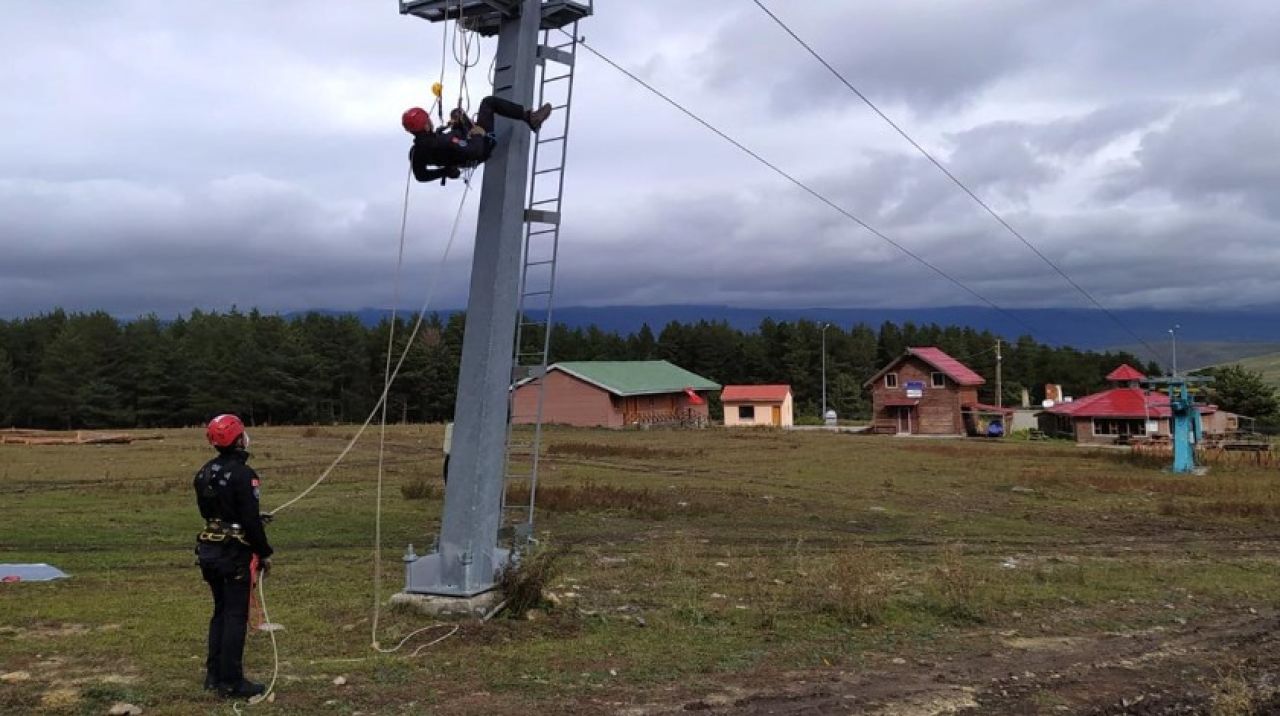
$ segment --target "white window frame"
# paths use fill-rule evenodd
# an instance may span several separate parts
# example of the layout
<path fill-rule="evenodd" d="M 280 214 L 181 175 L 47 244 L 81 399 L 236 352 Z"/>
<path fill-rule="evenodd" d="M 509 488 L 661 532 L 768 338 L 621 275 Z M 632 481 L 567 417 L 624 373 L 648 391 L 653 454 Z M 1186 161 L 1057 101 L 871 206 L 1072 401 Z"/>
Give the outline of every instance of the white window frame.
<path fill-rule="evenodd" d="M 896 372 L 886 373 L 884 380 L 885 387 L 891 389 L 897 388 L 899 385 L 898 375 Z"/>
<path fill-rule="evenodd" d="M 945 373 L 939 371 L 931 372 L 931 388 L 947 388 L 947 377 Z"/>

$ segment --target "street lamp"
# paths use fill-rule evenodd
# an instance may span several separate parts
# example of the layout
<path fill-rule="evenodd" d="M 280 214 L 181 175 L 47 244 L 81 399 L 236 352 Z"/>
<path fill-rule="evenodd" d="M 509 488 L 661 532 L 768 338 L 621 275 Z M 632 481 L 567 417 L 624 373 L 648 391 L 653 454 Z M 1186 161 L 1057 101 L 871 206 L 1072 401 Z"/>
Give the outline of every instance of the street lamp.
<path fill-rule="evenodd" d="M 1176 350 L 1176 330 L 1180 329 L 1180 324 L 1175 324 L 1174 328 L 1168 329 L 1168 333 L 1171 335 L 1172 349 L 1172 373 L 1175 378 L 1178 374 Z"/>
<path fill-rule="evenodd" d="M 826 387 L 826 352 L 825 331 L 832 326 L 830 323 L 824 323 L 820 331 L 822 342 L 822 417 L 825 421 L 827 410 Z"/>

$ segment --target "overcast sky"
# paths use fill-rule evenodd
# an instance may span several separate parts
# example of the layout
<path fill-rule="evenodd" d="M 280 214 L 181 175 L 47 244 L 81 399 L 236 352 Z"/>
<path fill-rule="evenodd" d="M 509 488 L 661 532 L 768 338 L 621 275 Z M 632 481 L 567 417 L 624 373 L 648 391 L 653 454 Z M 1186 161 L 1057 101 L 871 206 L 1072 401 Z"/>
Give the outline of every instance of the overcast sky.
<path fill-rule="evenodd" d="M 389 306 L 409 138 L 398 125 L 405 107 L 429 102 L 429 87 L 440 71 L 441 26 L 398 14 L 395 2 L 249 0 L 208 3 L 114 0 L 106 2 L 7 2 L 0 30 L 0 315 L 13 317 L 52 308 L 105 309 L 121 316 L 256 306 L 268 311 Z M 1095 0 L 1091 2 L 976 0 L 770 0 L 769 5 L 862 90 L 1108 307 L 1209 308 L 1280 304 L 1280 4 L 1272 0 Z M 744 306 L 910 306 L 975 304 L 969 296 L 731 147 L 598 60 L 584 55 L 577 72 L 559 288 L 560 304 L 720 303 Z M 1085 306 L 1087 302 L 912 149 L 747 0 L 596 0 L 597 14 L 580 28 L 590 43 L 909 248 L 1005 307 Z M 413 185 L 404 305 L 417 305 L 426 293 L 463 188 Z M 461 307 L 465 300 L 476 205 L 474 196 L 433 306 Z M 471 75 L 474 102 L 484 95 L 486 58 Z M 449 100 L 456 98 L 456 68 L 449 66 Z"/>

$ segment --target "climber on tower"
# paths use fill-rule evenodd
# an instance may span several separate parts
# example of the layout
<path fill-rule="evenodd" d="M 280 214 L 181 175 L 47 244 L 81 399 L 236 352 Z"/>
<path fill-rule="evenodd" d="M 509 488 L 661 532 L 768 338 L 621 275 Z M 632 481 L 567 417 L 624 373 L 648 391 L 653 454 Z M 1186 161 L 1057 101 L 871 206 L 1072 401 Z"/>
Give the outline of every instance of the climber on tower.
<path fill-rule="evenodd" d="M 452 111 L 448 125 L 434 130 L 429 113 L 421 108 L 415 107 L 405 111 L 402 117 L 402 127 L 415 137 L 409 156 L 414 177 L 421 182 L 460 177 L 462 168 L 472 168 L 486 161 L 496 147 L 495 115 L 525 122 L 535 134 L 552 112 L 552 105 L 546 104 L 536 110 L 527 110 L 522 105 L 498 97 L 488 96 L 482 101 L 474 124 L 460 108 Z"/>

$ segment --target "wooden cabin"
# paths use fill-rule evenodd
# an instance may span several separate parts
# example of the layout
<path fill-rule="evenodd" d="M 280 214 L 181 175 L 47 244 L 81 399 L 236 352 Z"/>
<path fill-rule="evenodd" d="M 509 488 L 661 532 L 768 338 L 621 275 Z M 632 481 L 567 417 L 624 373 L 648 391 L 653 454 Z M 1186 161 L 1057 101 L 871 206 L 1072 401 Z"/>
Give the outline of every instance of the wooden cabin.
<path fill-rule="evenodd" d="M 961 436 L 978 434 L 979 424 L 984 415 L 989 419 L 1005 419 L 1012 411 L 979 403 L 977 390 L 986 381 L 979 375 L 937 347 L 914 347 L 907 350 L 864 384 L 872 393 L 873 412 L 871 430 L 876 433 L 906 435 L 948 435 Z"/>

